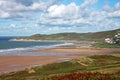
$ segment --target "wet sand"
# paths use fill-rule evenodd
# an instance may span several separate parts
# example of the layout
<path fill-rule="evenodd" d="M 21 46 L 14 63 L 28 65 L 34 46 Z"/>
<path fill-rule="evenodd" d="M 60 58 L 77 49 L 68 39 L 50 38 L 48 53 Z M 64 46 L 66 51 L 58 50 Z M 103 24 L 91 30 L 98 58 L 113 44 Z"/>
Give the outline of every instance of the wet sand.
<path fill-rule="evenodd" d="M 69 53 L 67 54 L 74 53 L 72 54 L 77 53 L 92 53 L 90 54 L 95 53 L 115 53 L 120 52 L 120 49 L 102 49 L 88 48 L 52 48 L 50 49 L 36 50 L 31 51 L 34 52 L 49 52 L 62 53 L 67 53 L 65 54 Z"/>

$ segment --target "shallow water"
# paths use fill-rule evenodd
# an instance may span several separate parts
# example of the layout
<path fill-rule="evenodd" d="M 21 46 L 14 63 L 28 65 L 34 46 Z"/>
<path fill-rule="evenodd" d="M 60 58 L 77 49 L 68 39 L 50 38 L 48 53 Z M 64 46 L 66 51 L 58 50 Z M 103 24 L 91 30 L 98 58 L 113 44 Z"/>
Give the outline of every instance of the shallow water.
<path fill-rule="evenodd" d="M 27 55 L 28 57 L 28 53 L 29 54 L 33 55 L 29 52 L 26 51 L 31 50 L 35 50 L 39 49 L 52 48 L 57 46 L 70 45 L 73 43 L 58 42 L 33 42 L 27 41 L 29 42 L 25 41 L 26 42 L 18 41 L 10 41 L 8 40 L 14 37 L 0 37 L 0 56 L 7 55 Z M 38 54 L 36 53 L 35 53 L 36 55 Z"/>

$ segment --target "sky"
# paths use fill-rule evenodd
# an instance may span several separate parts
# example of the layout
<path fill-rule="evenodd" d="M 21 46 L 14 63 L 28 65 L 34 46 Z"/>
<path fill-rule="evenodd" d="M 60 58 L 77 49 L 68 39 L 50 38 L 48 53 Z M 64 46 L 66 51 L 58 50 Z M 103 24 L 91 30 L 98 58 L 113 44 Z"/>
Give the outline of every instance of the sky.
<path fill-rule="evenodd" d="M 120 28 L 120 0 L 0 0 L 0 36 L 27 36 L 35 34 L 51 34 L 68 32 L 85 33 L 92 32 L 96 32 L 110 30 L 116 29 Z"/>

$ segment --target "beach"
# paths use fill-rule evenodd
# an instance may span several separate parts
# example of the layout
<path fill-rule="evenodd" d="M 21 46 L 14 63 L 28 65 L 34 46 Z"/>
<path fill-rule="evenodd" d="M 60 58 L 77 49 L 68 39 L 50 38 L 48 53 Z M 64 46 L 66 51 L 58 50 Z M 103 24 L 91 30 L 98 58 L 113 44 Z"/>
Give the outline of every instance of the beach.
<path fill-rule="evenodd" d="M 36 66 L 40 66 L 51 63 L 58 62 L 68 61 L 74 58 L 80 57 L 81 56 L 85 56 L 102 54 L 106 54 L 119 53 L 120 51 L 118 48 L 114 49 L 110 49 L 92 48 L 90 46 L 91 43 L 85 43 L 81 42 L 83 43 L 74 43 L 74 45 L 59 46 L 57 47 L 46 49 L 34 50 L 30 50 L 26 53 L 29 54 L 33 55 L 35 56 L 21 55 L 23 56 L 18 55 L 13 56 L 9 55 L 10 56 L 4 55 L 6 56 L 0 56 L 0 74 L 12 72 L 17 71 L 24 70 L 24 69 Z M 38 54 L 36 55 L 33 54 Z"/>
<path fill-rule="evenodd" d="M 17 71 L 24 70 L 24 69 L 36 66 L 40 66 L 51 63 L 56 62 L 61 62 L 69 60 L 73 58 L 75 58 L 75 56 L 66 56 L 68 57 L 62 56 L 0 56 L 0 74 L 12 72 Z"/>

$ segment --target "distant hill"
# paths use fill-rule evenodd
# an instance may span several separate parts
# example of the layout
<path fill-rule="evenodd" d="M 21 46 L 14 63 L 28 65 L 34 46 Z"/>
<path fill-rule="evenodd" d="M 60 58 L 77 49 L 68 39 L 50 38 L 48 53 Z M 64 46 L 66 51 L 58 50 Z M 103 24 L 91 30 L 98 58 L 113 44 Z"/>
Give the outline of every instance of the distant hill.
<path fill-rule="evenodd" d="M 114 37 L 115 33 L 116 35 L 119 30 L 120 32 L 120 29 L 116 29 L 116 30 L 105 31 L 92 33 L 64 33 L 52 34 L 48 35 L 36 34 L 31 36 L 25 37 L 20 37 L 16 38 L 17 40 L 21 39 L 26 40 L 58 40 L 56 41 L 65 40 L 75 40 L 76 41 L 85 40 L 92 41 L 90 40 L 94 41 L 92 40 L 97 41 L 102 41 L 106 38 L 110 38 Z"/>

